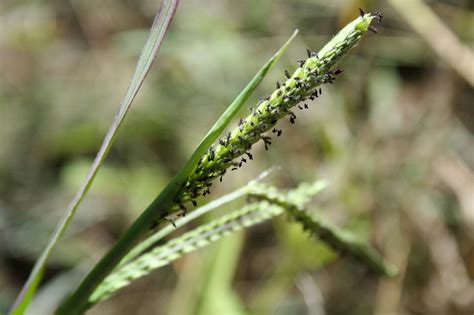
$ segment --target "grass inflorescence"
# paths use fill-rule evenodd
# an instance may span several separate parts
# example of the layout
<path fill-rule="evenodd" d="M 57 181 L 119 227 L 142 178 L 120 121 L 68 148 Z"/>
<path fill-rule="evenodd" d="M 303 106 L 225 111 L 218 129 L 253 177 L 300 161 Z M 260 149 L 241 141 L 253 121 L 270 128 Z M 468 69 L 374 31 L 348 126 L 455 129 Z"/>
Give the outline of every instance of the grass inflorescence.
<path fill-rule="evenodd" d="M 291 74 L 285 69 L 286 82 L 276 82 L 276 89 L 268 96 L 260 100 L 248 116 L 239 120 L 238 126 L 210 147 L 181 188 L 173 208 L 169 211 L 167 219 L 173 222 L 172 214 L 185 215 L 187 210 L 186 203 L 191 203 L 196 207 L 196 197 L 210 195 L 210 188 L 216 178 L 222 181 L 223 176 L 229 171 L 237 170 L 250 160 L 254 160 L 250 150 L 255 143 L 262 141 L 267 151 L 272 142 L 272 137 L 278 137 L 282 134 L 282 130 L 275 127 L 276 123 L 284 117 L 289 117 L 290 123 L 295 123 L 297 117 L 293 109 L 296 107 L 303 110 L 309 107 L 309 102 L 320 96 L 322 92 L 321 84 L 332 83 L 342 70 L 334 67 L 356 45 L 368 30 L 377 31 L 370 24 L 375 19 L 380 22 L 383 16 L 379 13 L 371 14 L 361 10 L 361 16 L 353 21 L 344 28 L 325 46 L 318 52 L 307 50 L 307 59 L 297 60 L 298 68 Z"/>
<path fill-rule="evenodd" d="M 340 255 L 350 257 L 366 265 L 373 271 L 380 274 L 391 277 L 397 274 L 397 268 L 384 260 L 370 245 L 360 240 L 350 233 L 339 228 L 331 224 L 319 216 L 315 216 L 311 214 L 305 209 L 304 205 L 307 201 L 301 191 L 307 191 L 311 192 L 311 188 L 301 184 L 300 189 L 296 189 L 285 194 L 274 187 L 259 184 L 254 186 L 251 197 L 261 200 L 267 201 L 284 209 L 289 218 L 302 226 L 303 230 L 324 242 Z M 315 185 L 312 190 L 319 188 Z"/>
<path fill-rule="evenodd" d="M 245 228 L 255 225 L 280 214 L 284 211 L 282 208 L 264 201 L 261 202 L 249 204 L 238 210 L 230 213 L 212 221 L 171 240 L 161 246 L 156 247 L 132 261 L 118 268 L 110 275 L 105 279 L 90 298 L 89 303 L 95 303 L 105 299 L 118 290 L 128 285 L 133 281 L 150 273 L 154 270 L 164 266 L 186 254 L 207 246 L 225 236 L 230 235 Z"/>

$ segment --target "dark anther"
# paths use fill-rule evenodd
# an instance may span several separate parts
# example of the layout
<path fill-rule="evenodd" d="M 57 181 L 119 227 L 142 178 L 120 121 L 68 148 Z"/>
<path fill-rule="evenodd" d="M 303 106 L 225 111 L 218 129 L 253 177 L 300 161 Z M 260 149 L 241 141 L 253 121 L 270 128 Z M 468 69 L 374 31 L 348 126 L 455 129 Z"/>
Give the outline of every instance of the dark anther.
<path fill-rule="evenodd" d="M 383 22 L 383 13 L 381 12 L 376 11 L 374 14 L 376 17 L 378 22 L 381 23 Z"/>
<path fill-rule="evenodd" d="M 285 70 L 284 73 L 285 73 L 285 77 L 288 79 L 292 78 L 291 77 L 290 72 L 289 74 L 288 70 Z"/>
<path fill-rule="evenodd" d="M 197 204 L 196 200 L 192 199 L 191 202 L 195 208 L 197 205 Z"/>
<path fill-rule="evenodd" d="M 300 105 L 298 105 L 298 108 L 301 110 L 304 108 Z"/>
<path fill-rule="evenodd" d="M 177 227 L 173 219 L 169 218 L 165 219 L 168 220 L 173 226 L 174 227 L 176 228 Z"/>
<path fill-rule="evenodd" d="M 304 108 L 308 109 L 306 108 L 308 108 L 308 104 L 306 103 L 304 103 Z"/>
<path fill-rule="evenodd" d="M 276 85 L 277 89 L 281 88 L 280 87 L 280 82 L 278 81 L 277 80 Z"/>
<path fill-rule="evenodd" d="M 305 61 L 305 60 L 302 59 L 298 59 L 297 62 L 300 68 L 301 67 L 304 65 Z"/>
<path fill-rule="evenodd" d="M 220 179 L 219 179 L 221 183 L 223 178 L 223 177 L 226 172 L 226 169 L 222 170 L 224 171 L 221 171 L 219 175 L 220 175 Z"/>
<path fill-rule="evenodd" d="M 261 138 L 264 142 L 265 146 L 265 150 L 269 151 L 268 150 L 268 146 L 271 145 L 271 137 L 266 136 L 262 136 Z"/>
<path fill-rule="evenodd" d="M 359 8 L 360 17 L 364 17 L 365 13 L 365 11 L 361 8 Z"/>
<path fill-rule="evenodd" d="M 375 27 L 371 26 L 369 26 L 368 29 L 374 33 L 378 33 L 378 31 Z"/>
<path fill-rule="evenodd" d="M 320 87 L 318 91 L 319 93 L 320 96 L 322 93 L 322 89 Z"/>
<path fill-rule="evenodd" d="M 214 145 L 213 145 L 209 148 L 208 152 L 209 150 L 208 155 L 208 161 L 210 161 L 214 160 L 215 156 L 215 154 Z"/>
<path fill-rule="evenodd" d="M 246 154 L 250 160 L 253 160 L 253 156 L 250 152 L 246 152 Z"/>
<path fill-rule="evenodd" d="M 308 58 L 311 58 L 311 52 L 308 48 L 307 51 Z"/>
<path fill-rule="evenodd" d="M 244 164 L 245 163 L 248 161 L 243 157 L 242 156 L 241 160 Z"/>
<path fill-rule="evenodd" d="M 336 69 L 332 72 L 334 75 L 338 75 L 342 73 L 343 71 L 343 70 L 339 68 L 337 69 Z"/>

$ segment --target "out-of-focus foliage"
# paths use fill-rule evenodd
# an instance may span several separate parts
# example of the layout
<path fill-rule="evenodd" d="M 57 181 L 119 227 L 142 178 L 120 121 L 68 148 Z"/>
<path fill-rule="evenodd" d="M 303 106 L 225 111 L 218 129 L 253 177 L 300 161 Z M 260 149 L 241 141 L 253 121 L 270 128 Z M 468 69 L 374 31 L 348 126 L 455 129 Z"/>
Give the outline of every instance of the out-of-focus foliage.
<path fill-rule="evenodd" d="M 407 22 L 384 1 L 260 0 L 206 0 L 182 2 L 161 52 L 161 62 L 153 69 L 68 235 L 50 262 L 43 292 L 35 302 L 34 310 L 43 312 L 77 282 L 77 278 L 95 262 L 183 164 L 209 127 L 255 72 L 296 27 L 301 34 L 258 90 L 259 97 L 274 89 L 274 81 L 282 79 L 283 70 L 296 68 L 296 59 L 304 57 L 306 48 L 317 50 L 339 28 L 358 14 L 357 7 L 385 12 L 385 20 L 377 35 L 369 36 L 341 66 L 346 72 L 308 110 L 298 115 L 297 124 L 280 123 L 284 132 L 267 153 L 261 145 L 253 150 L 254 160 L 215 186 L 210 199 L 242 185 L 270 165 L 281 165 L 282 169 L 272 180 L 286 187 L 323 177 L 331 184 L 314 205 L 337 225 L 343 226 L 365 239 L 372 239 L 386 257 L 403 271 L 399 278 L 389 280 L 377 277 L 347 258 L 337 259 L 323 246 L 307 241 L 307 235 L 283 220 L 261 225 L 238 237 L 186 257 L 140 281 L 90 311 L 90 314 L 209 314 L 213 313 L 288 314 L 472 314 L 474 307 L 474 137 L 474 91 L 409 27 Z M 72 194 L 77 190 L 114 115 L 115 110 L 129 79 L 158 4 L 153 0 L 131 1 L 18 1 L 5 0 L 0 5 L 0 313 L 9 307 Z M 471 51 L 474 41 L 474 13 L 467 0 L 425 2 Z"/>

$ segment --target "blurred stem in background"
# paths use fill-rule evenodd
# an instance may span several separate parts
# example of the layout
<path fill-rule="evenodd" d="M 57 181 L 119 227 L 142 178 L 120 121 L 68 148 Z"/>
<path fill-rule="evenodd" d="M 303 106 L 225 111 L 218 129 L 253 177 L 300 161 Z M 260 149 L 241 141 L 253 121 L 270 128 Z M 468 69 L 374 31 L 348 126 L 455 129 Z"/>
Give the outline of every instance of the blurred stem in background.
<path fill-rule="evenodd" d="M 437 55 L 441 58 L 465 80 L 474 88 L 474 54 L 468 47 L 462 44 L 459 40 L 432 10 L 421 0 L 388 0 L 389 2 L 408 23 L 433 50 Z"/>

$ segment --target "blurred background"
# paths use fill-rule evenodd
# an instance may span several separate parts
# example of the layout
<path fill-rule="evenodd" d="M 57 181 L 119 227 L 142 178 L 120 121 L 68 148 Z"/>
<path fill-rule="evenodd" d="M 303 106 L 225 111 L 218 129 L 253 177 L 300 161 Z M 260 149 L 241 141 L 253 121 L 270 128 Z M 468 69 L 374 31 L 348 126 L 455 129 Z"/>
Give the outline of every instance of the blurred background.
<path fill-rule="evenodd" d="M 402 270 L 396 279 L 380 278 L 349 258 L 339 257 L 283 218 L 263 224 L 183 258 L 139 281 L 93 309 L 88 314 L 474 314 L 474 64 L 472 54 L 474 43 L 474 2 L 466 0 L 419 1 L 227 0 L 182 1 L 156 63 L 138 96 L 107 159 L 67 235 L 50 260 L 43 285 L 29 314 L 46 314 L 85 274 L 182 166 L 211 125 L 254 74 L 297 27 L 301 32 L 249 102 L 248 107 L 274 89 L 276 79 L 282 81 L 284 69 L 295 70 L 297 59 L 306 57 L 306 47 L 317 51 L 336 31 L 358 15 L 359 6 L 371 12 L 382 11 L 386 17 L 377 34 L 370 33 L 340 66 L 345 70 L 334 85 L 324 87 L 323 96 L 312 103 L 310 110 L 299 113 L 296 125 L 281 120 L 282 135 L 266 153 L 261 143 L 253 148 L 254 161 L 225 178 L 201 204 L 238 188 L 272 165 L 282 167 L 265 181 L 286 190 L 304 182 L 325 179 L 330 185 L 308 208 L 375 245 L 386 258 Z M 0 13 L 0 313 L 6 313 L 74 193 L 78 190 L 107 130 L 130 78 L 160 1 L 154 0 L 91 0 L 41 1 L 1 0 Z M 228 210 L 239 208 L 245 200 L 227 206 Z"/>

